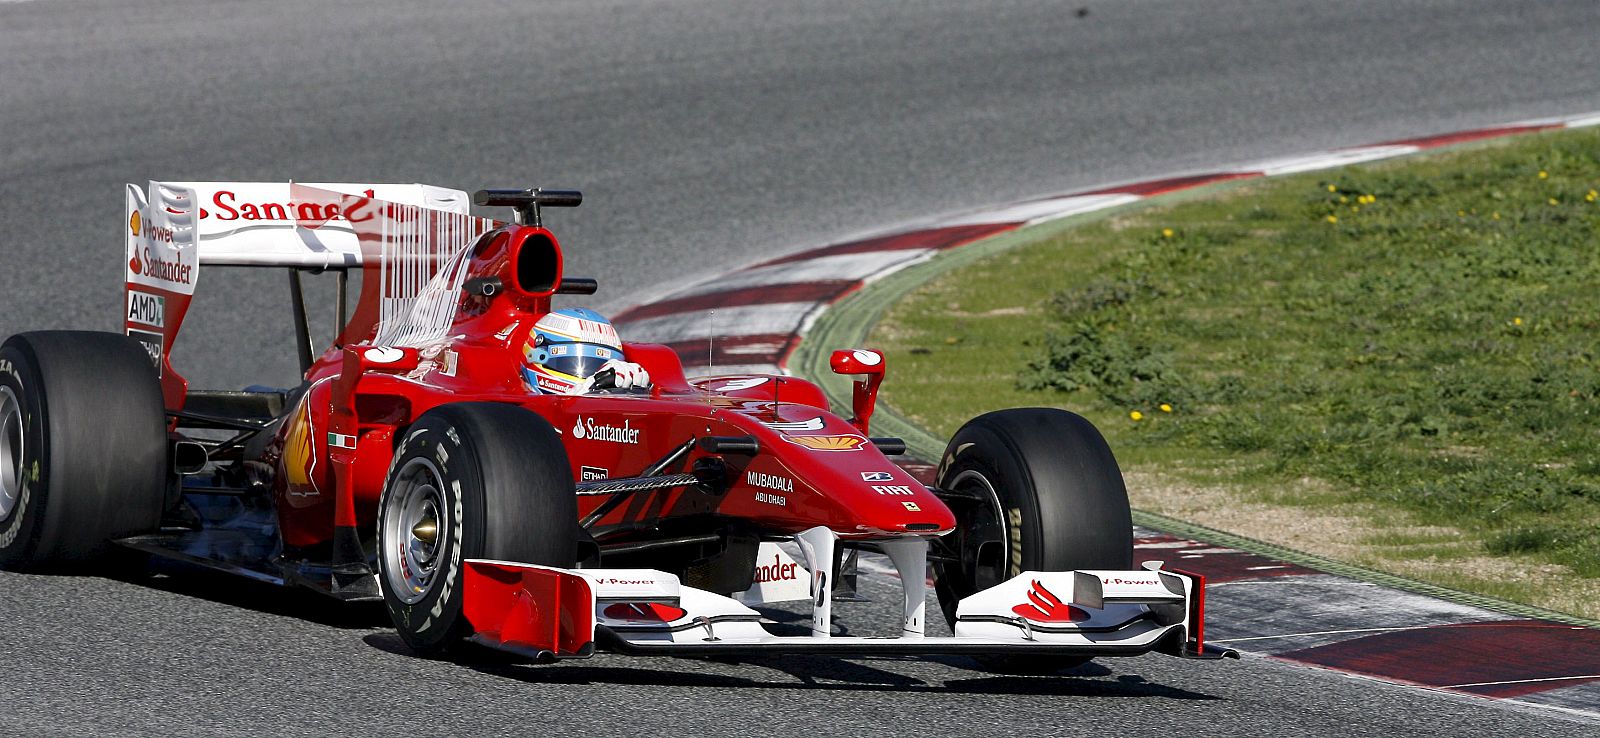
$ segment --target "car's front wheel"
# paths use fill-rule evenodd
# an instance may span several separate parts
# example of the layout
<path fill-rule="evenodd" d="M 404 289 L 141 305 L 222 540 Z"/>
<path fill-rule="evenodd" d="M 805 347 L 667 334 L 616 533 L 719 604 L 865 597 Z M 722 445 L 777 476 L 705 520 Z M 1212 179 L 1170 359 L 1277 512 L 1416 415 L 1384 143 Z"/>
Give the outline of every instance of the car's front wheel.
<path fill-rule="evenodd" d="M 463 561 L 479 558 L 564 567 L 574 566 L 577 552 L 577 517 L 573 478 L 559 435 L 543 418 L 522 408 L 494 403 L 461 403 L 442 406 L 424 414 L 403 436 L 378 506 L 379 577 L 385 604 L 402 639 L 415 651 L 430 656 L 446 654 L 472 633 L 464 614 Z"/>
<path fill-rule="evenodd" d="M 1026 408 L 992 412 L 970 420 L 951 439 L 940 467 L 938 486 L 953 493 L 950 505 L 958 520 L 957 528 L 938 543 L 945 562 L 935 564 L 936 593 L 947 620 L 953 629 L 959 600 L 1028 571 L 1068 571 L 1076 569 L 1126 570 L 1132 567 L 1132 535 L 1131 514 L 1122 475 L 1107 443 L 1088 420 L 1062 409 Z M 1012 656 L 979 659 L 987 667 L 1001 671 L 1050 672 L 1086 661 Z"/>

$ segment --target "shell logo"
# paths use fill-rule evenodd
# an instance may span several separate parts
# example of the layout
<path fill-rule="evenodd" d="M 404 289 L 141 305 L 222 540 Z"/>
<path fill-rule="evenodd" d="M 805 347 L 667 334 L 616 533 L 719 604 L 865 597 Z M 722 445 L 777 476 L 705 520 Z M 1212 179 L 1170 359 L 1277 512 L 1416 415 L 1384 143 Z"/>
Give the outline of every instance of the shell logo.
<path fill-rule="evenodd" d="M 848 435 L 796 436 L 784 436 L 784 440 L 816 451 L 851 451 L 858 450 L 868 442 L 863 436 L 847 434 Z"/>
<path fill-rule="evenodd" d="M 139 211 L 134 211 L 130 216 L 129 221 L 129 225 L 132 235 L 137 236 L 139 235 L 141 231 L 142 219 Z"/>

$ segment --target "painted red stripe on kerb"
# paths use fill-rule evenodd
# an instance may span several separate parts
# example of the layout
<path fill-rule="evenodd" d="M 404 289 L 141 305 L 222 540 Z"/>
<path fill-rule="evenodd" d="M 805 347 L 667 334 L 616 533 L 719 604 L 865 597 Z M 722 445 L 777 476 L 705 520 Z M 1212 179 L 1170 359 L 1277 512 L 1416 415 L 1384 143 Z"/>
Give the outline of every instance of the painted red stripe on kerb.
<path fill-rule="evenodd" d="M 1218 182 L 1263 176 L 1262 172 L 1221 172 L 1169 178 L 1129 184 L 1094 191 L 1084 194 L 1128 194 L 1146 196 L 1151 196 L 1188 189 Z"/>
<path fill-rule="evenodd" d="M 1600 631 L 1537 620 L 1519 620 L 1439 626 L 1381 634 L 1280 654 L 1276 658 L 1435 687 L 1443 687 L 1487 697 L 1510 698 L 1599 680 L 1594 678 L 1562 679 L 1600 674 Z"/>
<path fill-rule="evenodd" d="M 826 256 L 896 250 L 922 249 L 926 248 L 943 250 L 953 248 L 995 234 L 1017 228 L 1021 223 L 998 223 L 994 224 L 976 224 L 927 229 L 832 245 L 763 262 L 760 266 L 798 262 Z"/>
<path fill-rule="evenodd" d="M 693 295 L 630 308 L 615 317 L 618 322 L 634 321 L 678 313 L 757 304 L 770 304 L 794 302 L 818 302 L 831 299 L 856 286 L 857 280 L 829 280 L 825 281 L 753 286 L 725 291 Z"/>
<path fill-rule="evenodd" d="M 1479 129 L 1432 136 L 1398 140 L 1385 142 L 1379 145 L 1408 145 L 1417 146 L 1424 149 L 1518 134 L 1563 128 L 1563 123 L 1530 125 Z"/>
<path fill-rule="evenodd" d="M 1136 566 L 1148 561 L 1161 561 L 1170 566 L 1203 575 L 1211 583 L 1313 574 L 1314 570 L 1242 551 L 1229 549 L 1212 553 L 1192 553 L 1196 551 L 1214 550 L 1220 547 L 1167 535 L 1159 535 L 1136 539 L 1136 544 L 1168 544 L 1166 548 L 1135 548 L 1134 555 Z"/>
<path fill-rule="evenodd" d="M 666 345 L 677 353 L 686 368 L 707 367 L 708 347 L 713 366 L 727 366 L 749 364 L 777 364 L 799 339 L 796 335 L 784 334 L 764 334 L 698 339 L 666 343 Z"/>

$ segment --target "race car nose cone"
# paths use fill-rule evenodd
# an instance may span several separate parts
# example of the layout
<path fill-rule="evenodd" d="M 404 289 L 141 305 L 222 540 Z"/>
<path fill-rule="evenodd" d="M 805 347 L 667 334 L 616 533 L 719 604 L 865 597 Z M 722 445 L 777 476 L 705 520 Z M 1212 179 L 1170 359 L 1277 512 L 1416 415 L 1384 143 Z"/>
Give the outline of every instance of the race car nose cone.
<path fill-rule="evenodd" d="M 436 519 L 432 517 L 425 517 L 416 524 L 411 530 L 413 537 L 426 544 L 433 544 L 436 539 L 438 531 L 438 527 Z"/>

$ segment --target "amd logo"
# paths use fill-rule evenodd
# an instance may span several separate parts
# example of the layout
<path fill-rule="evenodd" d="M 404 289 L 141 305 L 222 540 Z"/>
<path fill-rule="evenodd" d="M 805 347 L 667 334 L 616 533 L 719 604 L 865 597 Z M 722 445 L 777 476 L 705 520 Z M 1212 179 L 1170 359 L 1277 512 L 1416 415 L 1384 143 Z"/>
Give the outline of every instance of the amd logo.
<path fill-rule="evenodd" d="M 127 322 L 160 328 L 164 328 L 164 297 L 130 289 L 127 293 Z"/>

